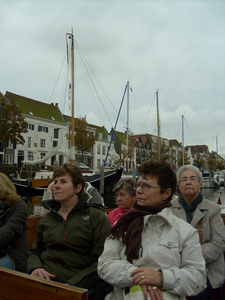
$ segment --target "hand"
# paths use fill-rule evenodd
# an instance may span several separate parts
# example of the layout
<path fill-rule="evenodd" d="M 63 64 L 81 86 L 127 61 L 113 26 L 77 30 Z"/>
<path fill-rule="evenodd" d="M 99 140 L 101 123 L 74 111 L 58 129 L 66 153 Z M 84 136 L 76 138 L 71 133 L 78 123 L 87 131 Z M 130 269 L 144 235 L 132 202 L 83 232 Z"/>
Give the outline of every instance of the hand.
<path fill-rule="evenodd" d="M 153 286 L 154 287 L 150 286 L 142 285 L 142 287 L 144 299 L 148 299 L 148 294 L 149 292 L 150 299 L 153 300 L 162 300 L 164 299 L 163 296 L 161 289 L 157 287 Z"/>
<path fill-rule="evenodd" d="M 39 277 L 42 278 L 49 280 L 54 279 L 55 277 L 55 275 L 48 272 L 44 269 L 42 268 L 38 268 L 34 270 L 31 274 L 33 276 Z"/>
<path fill-rule="evenodd" d="M 52 192 L 53 191 L 54 181 L 50 183 L 47 188 L 47 192 Z"/>
<path fill-rule="evenodd" d="M 135 285 L 139 285 L 154 286 L 158 287 L 162 286 L 162 272 L 153 270 L 149 268 L 141 267 L 139 267 L 132 271 L 130 275 L 132 278 L 131 283 Z"/>

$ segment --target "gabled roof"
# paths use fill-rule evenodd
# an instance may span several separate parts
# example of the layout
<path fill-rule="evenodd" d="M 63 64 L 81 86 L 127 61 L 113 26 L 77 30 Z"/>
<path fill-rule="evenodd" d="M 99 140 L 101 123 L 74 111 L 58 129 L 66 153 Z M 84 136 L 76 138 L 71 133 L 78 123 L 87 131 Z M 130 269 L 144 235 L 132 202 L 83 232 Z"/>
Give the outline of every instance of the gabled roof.
<path fill-rule="evenodd" d="M 175 139 L 171 139 L 173 140 L 169 140 L 169 142 L 170 146 L 181 147 L 181 144 Z"/>
<path fill-rule="evenodd" d="M 186 148 L 190 148 L 192 153 L 193 154 L 204 153 L 209 152 L 208 146 L 206 145 L 192 145 L 184 147 Z"/>
<path fill-rule="evenodd" d="M 126 136 L 124 132 L 115 131 L 116 136 L 117 136 L 121 143 L 122 144 L 126 144 Z"/>
<path fill-rule="evenodd" d="M 6 98 L 17 105 L 23 115 L 27 115 L 31 117 L 33 116 L 34 117 L 41 118 L 52 121 L 65 123 L 65 121 L 57 105 L 44 103 L 36 100 L 12 93 L 7 91 L 5 95 Z"/>

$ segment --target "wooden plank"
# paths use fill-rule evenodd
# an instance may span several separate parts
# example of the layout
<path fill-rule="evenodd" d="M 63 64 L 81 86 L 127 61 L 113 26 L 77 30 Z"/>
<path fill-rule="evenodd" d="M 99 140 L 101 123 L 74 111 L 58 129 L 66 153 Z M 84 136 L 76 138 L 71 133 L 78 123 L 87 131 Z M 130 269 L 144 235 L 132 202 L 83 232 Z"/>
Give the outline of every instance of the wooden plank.
<path fill-rule="evenodd" d="M 37 217 L 31 217 L 27 218 L 27 237 L 30 249 L 35 239 L 36 235 L 36 228 L 38 223 L 41 219 L 43 217 L 39 216 Z"/>
<path fill-rule="evenodd" d="M 37 277 L 11 270 L 0 268 L 0 276 L 1 280 L 0 293 L 0 299 L 3 300 L 38 300 L 42 299 L 47 300 L 59 300 L 63 299 L 84 300 L 88 300 L 88 290 L 80 288 L 62 284 L 57 282 L 48 281 Z"/>

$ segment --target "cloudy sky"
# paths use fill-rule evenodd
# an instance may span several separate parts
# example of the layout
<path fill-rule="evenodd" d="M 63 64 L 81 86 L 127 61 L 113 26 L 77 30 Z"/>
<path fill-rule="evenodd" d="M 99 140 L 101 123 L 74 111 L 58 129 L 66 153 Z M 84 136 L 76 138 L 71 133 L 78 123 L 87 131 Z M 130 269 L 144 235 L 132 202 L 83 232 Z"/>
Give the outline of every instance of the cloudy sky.
<path fill-rule="evenodd" d="M 131 1 L 121 0 L 44 0 L 0 0 L 0 91 L 3 95 L 7 91 L 47 103 L 58 103 L 62 113 L 70 114 L 70 106 L 66 94 L 66 71 L 68 67 L 66 63 L 66 33 L 71 33 L 72 27 L 75 41 L 75 117 L 86 116 L 88 123 L 105 126 L 108 131 L 115 125 L 127 80 L 132 88 L 129 94 L 129 116 L 127 120 L 127 95 L 125 95 L 116 129 L 123 132 L 127 127 L 134 133 L 148 133 L 157 135 L 157 122 L 156 93 L 158 89 L 158 95 L 161 136 L 170 139 L 176 139 L 182 143 L 182 131 L 185 145 L 208 145 L 210 151 L 218 151 L 220 155 L 225 155 L 225 1 L 174 0 L 135 0 Z M 182 114 L 184 122 L 182 126 Z"/>

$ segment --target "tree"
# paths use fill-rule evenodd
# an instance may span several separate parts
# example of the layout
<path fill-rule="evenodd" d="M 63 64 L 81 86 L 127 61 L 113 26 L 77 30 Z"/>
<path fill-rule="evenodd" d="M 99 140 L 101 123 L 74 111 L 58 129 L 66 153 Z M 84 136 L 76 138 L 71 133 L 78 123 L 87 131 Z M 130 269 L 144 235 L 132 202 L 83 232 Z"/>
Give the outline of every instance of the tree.
<path fill-rule="evenodd" d="M 214 157 L 210 157 L 207 162 L 209 167 L 210 172 L 211 171 L 215 171 L 216 165 L 216 161 Z"/>
<path fill-rule="evenodd" d="M 81 161 L 84 162 L 84 152 L 85 152 L 92 148 L 95 143 L 96 139 L 92 132 L 87 129 L 87 124 L 84 118 L 77 118 L 75 121 L 75 143 L 77 150 L 81 152 Z"/>
<path fill-rule="evenodd" d="M 197 156 L 194 160 L 195 165 L 196 165 L 200 168 L 201 166 L 204 170 L 205 160 L 202 158 L 201 158 L 200 154 L 197 154 Z"/>
<path fill-rule="evenodd" d="M 166 147 L 164 140 L 163 142 L 160 148 L 161 148 L 160 151 L 161 152 L 160 159 L 162 161 L 168 162 L 170 160 L 171 156 L 169 153 L 170 151 L 169 147 Z"/>
<path fill-rule="evenodd" d="M 25 119 L 22 115 L 16 104 L 8 102 L 4 99 L 1 99 L 0 112 L 0 140 L 3 141 L 4 149 L 4 159 L 3 163 L 5 164 L 6 154 L 6 149 L 10 141 L 15 144 L 22 144 L 22 146 L 25 142 L 24 138 L 21 134 L 27 132 Z"/>

